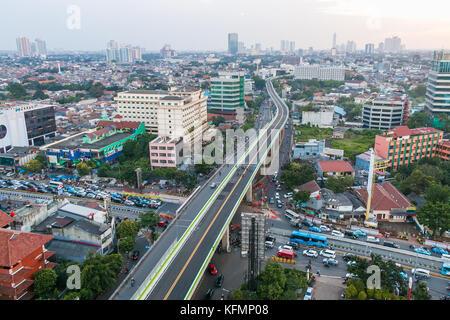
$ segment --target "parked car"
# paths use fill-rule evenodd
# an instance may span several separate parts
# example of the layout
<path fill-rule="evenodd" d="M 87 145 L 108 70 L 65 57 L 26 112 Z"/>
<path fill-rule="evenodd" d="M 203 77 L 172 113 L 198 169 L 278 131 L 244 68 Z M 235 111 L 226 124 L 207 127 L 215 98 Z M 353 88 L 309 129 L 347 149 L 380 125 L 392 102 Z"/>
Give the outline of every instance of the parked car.
<path fill-rule="evenodd" d="M 265 248 L 273 248 L 274 246 L 274 242 L 272 241 L 265 241 Z"/>
<path fill-rule="evenodd" d="M 209 273 L 212 275 L 216 275 L 217 273 L 217 269 L 213 263 L 210 263 L 208 267 Z"/>
<path fill-rule="evenodd" d="M 269 200 L 270 205 L 271 204 L 274 204 L 275 203 L 274 198 L 271 197 Z"/>
<path fill-rule="evenodd" d="M 430 256 L 431 254 L 431 253 L 428 249 L 421 247 L 417 247 L 419 248 L 414 249 L 414 252 L 427 255 Z"/>
<path fill-rule="evenodd" d="M 284 198 L 287 198 L 285 199 L 290 198 L 293 196 L 293 193 L 291 192 L 284 194 Z"/>
<path fill-rule="evenodd" d="M 216 281 L 216 287 L 222 287 L 224 278 L 224 277 L 221 273 L 221 276 L 220 274 Z"/>
<path fill-rule="evenodd" d="M 313 225 L 310 221 L 306 220 L 303 220 L 302 223 L 304 225 L 307 227 L 312 227 Z"/>
<path fill-rule="evenodd" d="M 359 229 L 355 229 L 357 230 L 354 230 L 354 234 L 355 234 L 360 237 L 364 237 L 368 235 L 363 231 Z"/>
<path fill-rule="evenodd" d="M 165 220 L 161 220 L 156 224 L 160 227 L 165 227 L 166 225 L 166 221 Z"/>
<path fill-rule="evenodd" d="M 332 236 L 341 237 L 343 238 L 345 236 L 344 233 L 341 232 L 337 230 L 332 230 L 331 233 Z"/>
<path fill-rule="evenodd" d="M 303 255 L 305 256 L 317 258 L 318 256 L 318 255 L 317 251 L 311 249 L 307 249 L 303 251 Z"/>
<path fill-rule="evenodd" d="M 283 207 L 283 203 L 282 202 L 278 200 L 277 202 L 277 206 L 278 208 L 282 208 Z"/>
<path fill-rule="evenodd" d="M 276 193 L 275 194 L 275 199 L 280 199 L 280 196 L 278 192 Z"/>
<path fill-rule="evenodd" d="M 442 248 L 438 247 L 433 247 L 432 249 L 432 253 L 433 252 L 437 254 L 442 254 L 440 255 L 444 254 L 448 255 L 448 251 Z"/>
<path fill-rule="evenodd" d="M 330 232 L 331 230 L 328 226 L 322 225 L 318 227 L 320 228 L 320 229 L 325 232 Z"/>
<path fill-rule="evenodd" d="M 292 247 L 294 250 L 298 250 L 298 246 L 299 247 L 298 243 L 294 242 L 288 242 L 287 245 Z"/>

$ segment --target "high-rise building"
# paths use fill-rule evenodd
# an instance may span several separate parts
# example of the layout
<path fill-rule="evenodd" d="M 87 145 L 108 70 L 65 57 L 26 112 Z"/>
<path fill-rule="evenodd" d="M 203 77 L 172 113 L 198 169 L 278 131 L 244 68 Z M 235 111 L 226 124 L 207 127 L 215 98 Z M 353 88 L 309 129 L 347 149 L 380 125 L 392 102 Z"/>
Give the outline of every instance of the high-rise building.
<path fill-rule="evenodd" d="M 117 42 L 111 39 L 107 44 L 106 55 L 107 62 L 112 63 L 110 62 L 125 63 L 131 63 L 137 61 L 142 60 L 141 48 L 137 46 L 133 47 L 129 45 L 123 45 L 119 46 Z"/>
<path fill-rule="evenodd" d="M 427 111 L 434 116 L 438 116 L 441 112 L 450 115 L 450 51 L 435 51 L 430 72 L 428 76 L 428 81 L 425 100 L 425 106 Z"/>
<path fill-rule="evenodd" d="M 390 94 L 381 94 L 364 104 L 362 110 L 363 121 L 364 127 L 371 129 L 386 130 L 392 129 L 392 128 L 406 124 L 409 114 L 409 102 L 407 96 L 404 94 L 399 94 L 394 93 Z"/>
<path fill-rule="evenodd" d="M 375 47 L 373 43 L 369 43 L 365 45 L 365 54 L 368 55 L 373 55 L 375 50 L 374 47 L 375 49 Z"/>
<path fill-rule="evenodd" d="M 286 52 L 288 51 L 289 41 L 287 40 L 281 40 L 280 45 L 280 51 L 282 52 Z"/>
<path fill-rule="evenodd" d="M 106 54 L 106 56 L 107 62 L 111 62 L 116 61 L 114 62 L 119 62 L 119 48 L 118 43 L 114 40 L 110 40 L 107 45 Z"/>
<path fill-rule="evenodd" d="M 170 91 L 154 90 L 132 90 L 119 93 L 115 100 L 118 104 L 118 113 L 124 121 L 144 122 L 147 132 L 161 136 L 176 138 L 183 138 L 184 143 L 191 143 L 194 138 L 198 138 L 206 129 L 207 123 L 207 98 L 203 93 L 201 89 L 183 89 Z"/>
<path fill-rule="evenodd" d="M 336 44 L 337 37 L 335 32 L 333 35 L 333 39 L 332 48 L 336 48 L 337 42 Z"/>
<path fill-rule="evenodd" d="M 238 42 L 238 53 L 243 54 L 241 53 L 245 53 L 246 50 L 244 42 Z"/>
<path fill-rule="evenodd" d="M 378 46 L 378 51 L 379 53 L 383 53 L 384 51 L 384 42 L 380 42 Z"/>
<path fill-rule="evenodd" d="M 161 50 L 160 49 L 160 54 L 162 58 L 166 59 L 167 58 L 171 58 L 176 56 L 177 54 L 175 50 L 170 48 L 172 47 L 168 44 L 165 44 Z"/>
<path fill-rule="evenodd" d="M 238 53 L 238 34 L 236 33 L 229 33 L 228 36 L 228 52 L 233 55 Z"/>
<path fill-rule="evenodd" d="M 296 66 L 294 70 L 294 79 L 307 80 L 316 79 L 323 80 L 327 80 L 344 81 L 345 77 L 345 68 L 338 66 L 313 65 L 306 64 L 301 64 Z"/>
<path fill-rule="evenodd" d="M 353 41 L 349 41 L 347 42 L 346 51 L 348 53 L 352 53 L 356 51 L 356 43 Z"/>
<path fill-rule="evenodd" d="M 47 52 L 46 43 L 45 41 L 40 39 L 36 39 L 35 41 L 36 45 L 36 51 L 37 55 L 42 56 L 40 57 L 45 57 L 47 56 Z"/>
<path fill-rule="evenodd" d="M 17 49 L 18 53 L 20 57 L 31 57 L 32 55 L 30 42 L 28 38 L 24 37 L 20 37 L 16 39 Z"/>
<path fill-rule="evenodd" d="M 211 96 L 208 105 L 208 109 L 223 112 L 235 113 L 237 109 L 241 108 L 243 110 L 245 106 L 244 103 L 244 88 L 245 76 L 244 72 L 219 72 L 219 76 L 211 79 Z"/>
<path fill-rule="evenodd" d="M 384 51 L 387 52 L 400 52 L 402 49 L 401 39 L 399 37 L 395 36 L 391 38 L 386 38 L 384 44 Z"/>
<path fill-rule="evenodd" d="M 295 41 L 290 41 L 289 44 L 289 51 L 290 53 L 294 53 L 295 51 Z"/>

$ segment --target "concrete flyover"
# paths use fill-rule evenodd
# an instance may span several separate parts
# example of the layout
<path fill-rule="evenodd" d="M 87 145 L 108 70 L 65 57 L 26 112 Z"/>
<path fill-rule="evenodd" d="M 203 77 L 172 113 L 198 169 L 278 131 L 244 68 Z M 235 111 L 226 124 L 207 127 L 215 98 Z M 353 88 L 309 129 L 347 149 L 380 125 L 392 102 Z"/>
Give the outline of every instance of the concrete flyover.
<path fill-rule="evenodd" d="M 230 221 L 246 192 L 251 186 L 252 181 L 265 159 L 268 151 L 272 146 L 277 144 L 280 131 L 284 126 L 287 120 L 288 112 L 287 106 L 280 100 L 269 80 L 266 85 L 269 93 L 277 108 L 277 112 L 270 122 L 265 124 L 257 138 L 245 144 L 245 149 L 242 156 L 232 164 L 225 164 L 219 168 L 217 173 L 208 181 L 208 185 L 213 182 L 217 184 L 217 188 L 204 187 L 199 189 L 178 214 L 158 240 L 150 249 L 113 294 L 109 299 L 150 299 L 154 300 L 167 299 L 188 299 L 193 292 L 217 244 L 227 230 Z M 160 260 L 162 256 L 167 256 L 164 262 Z M 130 286 L 132 277 L 134 281 L 134 286 Z M 138 289 L 142 293 L 136 298 Z M 150 273 L 155 275 L 151 278 L 147 277 Z M 175 239 L 177 243 L 173 246 Z M 264 134 L 268 132 L 273 134 Z"/>

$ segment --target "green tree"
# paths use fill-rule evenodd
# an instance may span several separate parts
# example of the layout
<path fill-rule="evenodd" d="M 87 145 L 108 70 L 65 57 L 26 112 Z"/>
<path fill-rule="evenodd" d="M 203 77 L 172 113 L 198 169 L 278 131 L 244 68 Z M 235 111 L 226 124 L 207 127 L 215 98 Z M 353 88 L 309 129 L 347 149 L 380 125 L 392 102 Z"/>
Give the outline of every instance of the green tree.
<path fill-rule="evenodd" d="M 330 177 L 328 178 L 325 183 L 325 187 L 331 190 L 336 193 L 343 193 L 349 187 L 353 186 L 354 182 L 354 178 L 351 176 L 347 176 L 338 178 Z"/>
<path fill-rule="evenodd" d="M 430 176 L 428 176 L 421 171 L 416 169 L 400 184 L 400 187 L 401 191 L 407 194 L 414 192 L 419 195 L 423 193 L 433 182 L 433 178 Z"/>
<path fill-rule="evenodd" d="M 89 174 L 90 172 L 90 168 L 87 163 L 83 162 L 79 162 L 76 166 L 76 168 L 80 176 L 84 176 Z"/>
<path fill-rule="evenodd" d="M 430 123 L 430 118 L 427 112 L 423 111 L 419 112 L 414 113 L 408 120 L 407 123 L 408 128 L 412 129 L 415 128 L 419 128 L 424 127 Z"/>
<path fill-rule="evenodd" d="M 6 96 L 9 98 L 16 99 L 24 99 L 27 95 L 26 90 L 21 84 L 17 83 L 8 83 L 6 90 L 10 93 Z"/>
<path fill-rule="evenodd" d="M 130 252 L 134 249 L 135 243 L 135 242 L 134 238 L 128 237 L 129 236 L 121 238 L 117 241 L 121 241 L 119 243 L 119 252 L 121 253 L 125 253 Z"/>
<path fill-rule="evenodd" d="M 358 292 L 355 286 L 351 284 L 351 285 L 348 286 L 345 291 L 345 295 L 346 299 L 352 299 L 358 295 Z"/>
<path fill-rule="evenodd" d="M 420 282 L 412 292 L 413 299 L 416 300 L 430 300 L 431 298 L 430 294 L 428 292 L 427 287 L 427 283 L 422 281 L 423 282 Z"/>
<path fill-rule="evenodd" d="M 56 288 L 57 274 L 53 269 L 46 268 L 38 271 L 34 273 L 34 291 L 38 297 L 45 299 L 49 298 L 53 296 L 54 290 Z"/>
<path fill-rule="evenodd" d="M 147 228 L 149 228 L 153 229 L 160 220 L 160 217 L 158 213 L 152 210 L 150 210 L 139 214 L 140 223 L 141 227 L 149 229 Z"/>
<path fill-rule="evenodd" d="M 32 159 L 24 166 L 26 170 L 35 173 L 40 173 L 44 166 L 39 160 L 33 159 Z"/>
<path fill-rule="evenodd" d="M 138 221 L 128 220 L 123 220 L 119 225 L 117 228 L 117 232 L 116 233 L 118 238 L 121 239 L 127 237 L 128 237 L 134 240 L 136 237 L 139 231 L 139 223 Z"/>
<path fill-rule="evenodd" d="M 450 199 L 450 187 L 447 185 L 436 184 L 432 184 L 431 186 L 426 189 L 425 194 L 426 199 L 430 202 L 435 203 L 435 202 L 448 203 Z"/>
<path fill-rule="evenodd" d="M 225 122 L 225 118 L 222 116 L 214 116 L 216 117 L 212 117 L 212 121 L 213 123 L 216 127 L 220 125 L 220 124 Z"/>
<path fill-rule="evenodd" d="M 46 94 L 42 92 L 44 91 L 40 90 L 37 90 L 32 97 L 33 100 L 44 100 L 49 98 L 50 97 Z"/>
<path fill-rule="evenodd" d="M 419 208 L 416 213 L 417 218 L 420 223 L 425 225 L 433 231 L 433 235 L 437 234 L 442 235 L 446 231 L 450 229 L 450 204 L 446 203 L 438 202 L 431 202 L 427 200 L 423 207 Z"/>
<path fill-rule="evenodd" d="M 275 261 L 271 261 L 266 264 L 264 271 L 263 270 L 258 278 L 259 279 L 258 283 L 257 292 L 258 297 L 264 300 L 281 300 L 283 296 L 284 290 L 286 283 L 286 276 L 284 272 L 283 268 L 281 264 Z"/>
<path fill-rule="evenodd" d="M 80 293 L 75 291 L 72 291 L 64 295 L 65 296 L 61 299 L 64 300 L 80 300 Z"/>
<path fill-rule="evenodd" d="M 301 190 L 299 191 L 294 193 L 293 196 L 293 200 L 298 201 L 299 201 L 302 203 L 303 203 L 307 202 L 310 198 L 311 192 L 307 190 Z"/>
<path fill-rule="evenodd" d="M 84 261 L 81 277 L 81 288 L 89 291 L 86 293 L 91 293 L 95 295 L 101 293 L 110 288 L 114 285 L 115 281 L 116 274 L 113 269 L 104 256 L 99 254 L 90 256 Z M 81 294 L 81 295 L 83 299 L 83 294 Z"/>
<path fill-rule="evenodd" d="M 365 291 L 360 291 L 357 298 L 359 300 L 366 300 L 367 298 L 367 293 L 366 295 Z"/>
<path fill-rule="evenodd" d="M 295 162 L 291 162 L 288 167 L 283 169 L 282 174 L 281 172 L 280 180 L 284 182 L 288 188 L 288 189 L 292 190 L 297 187 L 305 183 L 316 179 L 317 175 L 315 173 L 315 169 L 310 165 L 306 164 L 302 164 Z"/>
<path fill-rule="evenodd" d="M 119 254 L 109 254 L 111 255 L 107 255 L 104 259 L 104 261 L 111 270 L 117 275 L 120 271 L 123 265 L 124 259 L 123 261 L 123 256 Z"/>

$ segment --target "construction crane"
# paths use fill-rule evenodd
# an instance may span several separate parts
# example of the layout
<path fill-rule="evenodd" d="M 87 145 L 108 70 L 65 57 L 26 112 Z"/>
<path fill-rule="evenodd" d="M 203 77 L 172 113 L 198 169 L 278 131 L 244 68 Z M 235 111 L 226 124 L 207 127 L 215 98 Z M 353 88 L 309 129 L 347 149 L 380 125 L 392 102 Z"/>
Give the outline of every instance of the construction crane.
<path fill-rule="evenodd" d="M 368 196 L 366 206 L 366 212 L 365 219 L 364 223 L 368 226 L 378 227 L 377 226 L 376 218 L 370 215 L 371 201 L 373 193 L 374 182 L 375 178 L 375 161 L 376 153 L 372 147 L 370 150 L 370 159 L 369 170 L 367 188 Z"/>

